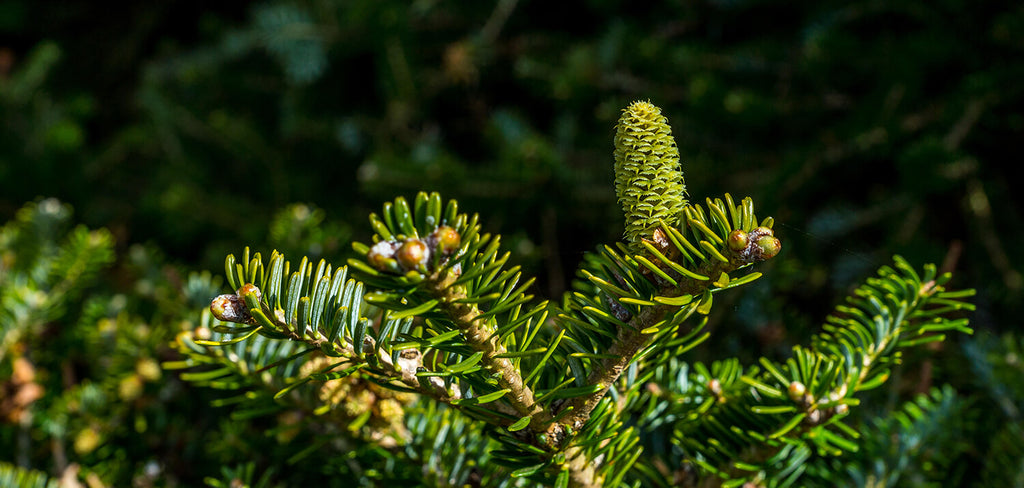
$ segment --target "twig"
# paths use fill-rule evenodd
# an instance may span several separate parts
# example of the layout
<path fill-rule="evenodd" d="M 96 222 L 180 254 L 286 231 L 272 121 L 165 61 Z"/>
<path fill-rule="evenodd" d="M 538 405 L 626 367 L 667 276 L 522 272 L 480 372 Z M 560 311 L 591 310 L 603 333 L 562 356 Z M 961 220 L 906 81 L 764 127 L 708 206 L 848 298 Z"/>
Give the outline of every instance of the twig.
<path fill-rule="evenodd" d="M 575 398 L 562 408 L 573 408 L 572 412 L 562 423 L 578 431 L 589 419 L 591 413 L 610 388 L 618 379 L 625 368 L 631 363 L 638 352 L 648 346 L 653 336 L 640 334 L 640 331 L 662 321 L 668 313 L 675 311 L 678 307 L 659 305 L 645 310 L 628 321 L 628 327 L 620 327 L 615 341 L 607 353 L 611 356 L 601 361 L 588 377 L 587 385 L 601 385 L 601 389 L 592 395 Z M 700 294 L 710 286 L 713 280 L 682 279 L 677 286 L 664 288 L 657 294 L 668 297 Z M 719 276 L 722 272 L 729 273 L 748 263 L 736 261 L 725 263 L 714 261 L 702 267 L 699 273 L 708 276 Z"/>
<path fill-rule="evenodd" d="M 536 403 L 533 391 L 526 384 L 512 360 L 499 356 L 508 352 L 497 335 L 478 321 L 481 312 L 474 304 L 458 303 L 458 300 L 465 298 L 466 294 L 464 287 L 453 285 L 459 275 L 446 268 L 426 280 L 428 290 L 440 303 L 440 307 L 463 333 L 468 343 L 476 350 L 483 353 L 481 364 L 489 371 L 495 374 L 499 387 L 511 390 L 504 398 L 520 417 L 531 416 L 529 427 L 535 432 L 546 432 L 552 416 Z"/>

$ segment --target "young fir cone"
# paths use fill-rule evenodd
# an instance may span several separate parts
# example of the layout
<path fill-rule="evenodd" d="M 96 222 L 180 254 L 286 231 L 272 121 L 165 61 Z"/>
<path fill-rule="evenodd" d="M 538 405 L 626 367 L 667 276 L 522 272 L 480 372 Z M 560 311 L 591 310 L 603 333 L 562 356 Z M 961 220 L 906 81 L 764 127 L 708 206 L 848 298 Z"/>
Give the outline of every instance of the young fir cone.
<path fill-rule="evenodd" d="M 635 101 L 625 109 L 617 124 L 614 140 L 615 186 L 617 197 L 625 215 L 625 237 L 630 244 L 635 246 L 644 238 L 649 238 L 662 221 L 669 225 L 677 224 L 681 211 L 687 202 L 685 186 L 680 164 L 678 150 L 666 117 L 660 114 L 662 110 L 649 102 Z"/>

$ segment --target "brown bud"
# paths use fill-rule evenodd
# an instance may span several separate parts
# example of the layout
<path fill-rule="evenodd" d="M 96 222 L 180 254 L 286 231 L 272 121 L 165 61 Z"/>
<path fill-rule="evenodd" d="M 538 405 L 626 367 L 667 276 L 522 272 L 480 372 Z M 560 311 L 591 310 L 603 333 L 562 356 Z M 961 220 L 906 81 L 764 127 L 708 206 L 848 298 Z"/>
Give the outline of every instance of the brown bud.
<path fill-rule="evenodd" d="M 737 252 L 746 249 L 749 243 L 749 235 L 741 229 L 735 229 L 729 235 L 727 241 L 728 247 L 732 250 Z"/>
<path fill-rule="evenodd" d="M 247 283 L 238 289 L 236 293 L 238 296 L 243 298 L 247 295 L 254 295 L 257 302 L 261 299 L 261 293 L 260 289 L 251 283 Z"/>
<path fill-rule="evenodd" d="M 372 267 L 380 271 L 396 273 L 400 273 L 401 270 L 397 262 L 394 258 L 395 253 L 399 244 L 391 241 L 382 241 L 377 243 L 371 248 L 367 254 L 367 261 Z"/>
<path fill-rule="evenodd" d="M 803 397 L 806 391 L 806 387 L 802 382 L 794 381 L 789 384 L 788 391 L 789 397 L 795 402 L 799 402 Z"/>
<path fill-rule="evenodd" d="M 660 252 L 664 253 L 668 250 L 671 243 L 664 231 L 660 227 L 653 230 L 651 237 L 651 241 L 654 245 Z"/>
<path fill-rule="evenodd" d="M 429 256 L 429 250 L 426 244 L 422 241 L 418 239 L 408 239 L 402 245 L 395 254 L 395 258 L 400 266 L 406 270 L 418 270 L 425 265 Z"/>
<path fill-rule="evenodd" d="M 450 256 L 458 250 L 461 244 L 461 236 L 454 228 L 447 226 L 441 226 L 436 229 L 432 236 L 432 240 L 436 243 L 435 248 L 438 253 L 445 256 Z"/>
<path fill-rule="evenodd" d="M 217 297 L 211 302 L 210 309 L 213 315 L 219 320 L 227 322 L 250 324 L 256 323 L 249 311 L 244 301 L 240 296 L 233 294 L 225 294 Z"/>

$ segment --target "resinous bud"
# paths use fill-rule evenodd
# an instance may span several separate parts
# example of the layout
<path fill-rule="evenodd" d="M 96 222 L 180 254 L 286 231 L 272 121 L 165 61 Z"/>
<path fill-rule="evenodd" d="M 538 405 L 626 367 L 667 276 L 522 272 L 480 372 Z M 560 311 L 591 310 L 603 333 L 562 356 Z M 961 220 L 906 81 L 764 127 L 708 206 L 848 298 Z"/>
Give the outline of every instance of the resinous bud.
<path fill-rule="evenodd" d="M 252 315 L 252 310 L 262 308 L 260 303 L 262 296 L 261 290 L 253 284 L 247 283 L 237 290 L 236 295 L 243 300 L 243 302 L 246 307 L 249 314 Z"/>
<path fill-rule="evenodd" d="M 253 319 L 244 301 L 240 296 L 233 294 L 225 294 L 217 297 L 211 302 L 210 309 L 215 318 L 224 322 L 245 323 L 252 323 Z"/>
<path fill-rule="evenodd" d="M 381 254 L 376 254 L 372 252 L 368 254 L 367 259 L 370 265 L 376 269 L 382 271 L 388 271 L 395 272 L 399 271 L 397 261 Z"/>
<path fill-rule="evenodd" d="M 741 229 L 735 229 L 729 235 L 727 241 L 728 246 L 731 250 L 739 252 L 747 248 L 749 241 L 749 235 Z"/>
<path fill-rule="evenodd" d="M 400 266 L 406 270 L 416 270 L 424 266 L 429 256 L 429 251 L 427 245 L 422 241 L 418 239 L 408 239 L 402 245 L 395 254 L 395 258 Z"/>
<path fill-rule="evenodd" d="M 243 298 L 247 295 L 254 295 L 256 301 L 258 302 L 261 298 L 261 293 L 260 289 L 253 284 L 248 283 L 240 287 L 236 292 L 238 296 Z"/>
<path fill-rule="evenodd" d="M 454 228 L 447 226 L 441 226 L 434 231 L 433 236 L 436 243 L 436 249 L 438 253 L 446 256 L 450 256 L 458 250 L 461 244 L 461 236 Z"/>
<path fill-rule="evenodd" d="M 372 267 L 380 271 L 399 273 L 402 271 L 394 257 L 397 244 L 389 241 L 381 241 L 374 245 L 367 254 L 367 261 Z"/>
<path fill-rule="evenodd" d="M 756 245 L 760 248 L 762 259 L 769 259 L 777 255 L 781 249 L 781 242 L 776 238 L 769 235 L 761 237 L 756 241 Z"/>
<path fill-rule="evenodd" d="M 789 397 L 796 402 L 800 402 L 806 392 L 806 388 L 804 384 L 798 381 L 794 381 L 789 384 L 788 391 Z"/>

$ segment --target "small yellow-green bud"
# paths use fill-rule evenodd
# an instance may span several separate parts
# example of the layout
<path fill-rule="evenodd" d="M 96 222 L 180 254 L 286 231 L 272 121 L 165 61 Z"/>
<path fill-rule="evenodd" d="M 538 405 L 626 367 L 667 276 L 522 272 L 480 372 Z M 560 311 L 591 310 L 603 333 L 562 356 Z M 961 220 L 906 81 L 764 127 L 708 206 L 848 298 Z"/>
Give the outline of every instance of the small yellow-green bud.
<path fill-rule="evenodd" d="M 380 254 L 370 253 L 367 257 L 369 264 L 376 269 L 380 271 L 398 272 L 399 268 L 396 260 Z"/>
<path fill-rule="evenodd" d="M 371 266 L 381 271 L 387 271 L 396 272 L 399 270 L 397 261 L 379 254 L 369 254 L 367 258 Z"/>
<path fill-rule="evenodd" d="M 630 243 L 635 245 L 645 238 L 649 238 L 660 222 L 675 226 L 686 203 L 686 191 L 679 160 L 679 153 L 666 117 L 661 114 L 661 110 L 650 102 L 636 101 L 629 105 L 623 112 L 617 124 L 614 140 L 615 186 L 618 201 L 625 215 L 625 237 Z"/>
<path fill-rule="evenodd" d="M 155 381 L 161 378 L 162 374 L 162 371 L 158 363 L 154 360 L 150 358 L 139 359 L 136 365 L 136 372 L 141 378 L 147 381 Z"/>
<path fill-rule="evenodd" d="M 746 240 L 744 241 L 736 237 L 743 231 L 735 230 L 729 235 L 727 244 L 732 250 L 736 252 L 740 261 L 748 263 L 763 261 L 776 256 L 781 249 L 781 241 L 775 237 L 772 229 L 765 226 L 758 226 L 746 234 Z M 740 249 L 739 245 L 745 241 L 746 246 Z"/>
<path fill-rule="evenodd" d="M 130 375 L 123 378 L 118 385 L 118 393 L 120 400 L 127 402 L 137 399 L 143 392 L 143 383 L 141 378 L 137 375 Z"/>
<path fill-rule="evenodd" d="M 101 445 L 103 440 L 100 434 L 94 429 L 90 427 L 86 427 L 75 435 L 73 446 L 75 452 L 81 455 L 87 454 L 93 451 Z"/>
<path fill-rule="evenodd" d="M 741 251 L 747 248 L 749 241 L 749 237 L 747 233 L 740 229 L 736 229 L 729 234 L 727 242 L 729 248 L 734 251 Z"/>
<path fill-rule="evenodd" d="M 760 248 L 762 259 L 769 259 L 777 255 L 781 249 L 781 242 L 777 238 L 770 236 L 759 237 L 755 244 Z"/>

